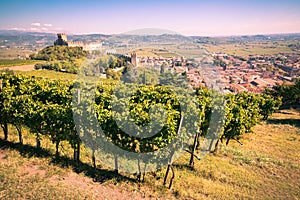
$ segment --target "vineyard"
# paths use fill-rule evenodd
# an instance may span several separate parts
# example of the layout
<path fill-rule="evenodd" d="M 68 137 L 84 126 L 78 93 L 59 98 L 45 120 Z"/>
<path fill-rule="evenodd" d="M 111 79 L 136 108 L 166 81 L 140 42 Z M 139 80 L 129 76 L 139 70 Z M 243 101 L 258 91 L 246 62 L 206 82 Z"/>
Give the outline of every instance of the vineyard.
<path fill-rule="evenodd" d="M 13 75 L 2 73 L 0 79 L 1 86 L 0 97 L 0 121 L 4 136 L 4 140 L 9 140 L 10 136 L 10 124 L 17 129 L 19 143 L 24 144 L 23 130 L 28 129 L 30 133 L 36 140 L 36 148 L 41 149 L 45 148 L 41 145 L 41 138 L 47 137 L 55 146 L 55 155 L 60 156 L 60 143 L 65 142 L 69 143 L 73 150 L 73 158 L 75 162 L 80 163 L 81 149 L 87 147 L 92 150 L 91 160 L 93 168 L 97 169 L 97 159 L 96 152 L 103 150 L 101 146 L 92 140 L 97 141 L 98 133 L 94 131 L 88 131 L 74 122 L 73 113 L 80 115 L 82 111 L 90 109 L 90 104 L 94 110 L 97 122 L 109 142 L 128 152 L 141 153 L 153 152 L 170 144 L 180 132 L 191 142 L 187 144 L 175 143 L 191 154 L 187 165 L 193 168 L 195 164 L 194 160 L 202 147 L 202 141 L 212 129 L 216 132 L 213 145 L 209 148 L 209 152 L 216 152 L 222 142 L 227 145 L 232 140 L 239 142 L 240 137 L 246 133 L 250 133 L 254 126 L 274 112 L 280 105 L 280 97 L 276 101 L 271 95 L 263 94 L 240 93 L 235 95 L 230 94 L 220 98 L 223 104 L 215 104 L 216 98 L 215 91 L 211 91 L 206 88 L 198 88 L 195 93 L 196 99 L 195 106 L 184 110 L 183 107 L 188 105 L 182 103 L 183 96 L 173 88 L 168 86 L 138 85 L 131 84 L 119 86 L 117 81 L 99 79 L 93 92 L 95 97 L 93 102 L 83 96 L 85 92 L 81 91 L 81 99 L 77 87 L 78 82 L 38 78 L 21 75 Z M 156 134 L 145 138 L 137 136 L 145 134 L 145 130 L 140 128 L 151 123 L 150 117 L 151 108 L 157 105 L 165 111 L 165 119 L 161 118 L 159 113 L 154 113 L 151 117 L 157 119 L 162 127 Z M 138 127 L 133 126 L 128 129 L 136 135 L 134 137 L 123 130 L 123 124 L 117 123 L 117 118 L 131 122 Z M 174 173 L 168 186 L 171 187 L 175 172 L 172 165 L 172 158 L 174 153 L 170 152 L 167 156 L 169 166 L 165 178 L 165 184 L 167 179 L 169 170 Z M 122 162 L 117 159 L 122 157 L 115 152 L 113 161 L 115 165 L 114 170 L 118 173 L 123 170 Z M 213 115 L 225 115 L 219 122 L 213 123 L 223 125 L 218 128 L 211 127 L 211 120 Z M 119 101 L 118 96 L 129 91 L 133 91 L 126 102 Z M 124 110 L 120 109 L 117 114 L 112 109 L 112 104 L 116 105 L 120 104 L 129 108 Z M 94 121 L 89 118 L 85 118 L 90 124 Z M 140 169 L 138 179 L 143 179 L 141 173 Z M 118 87 L 118 95 L 113 91 Z M 82 138 L 90 138 L 82 142 Z M 149 135 L 152 130 L 148 130 Z M 83 135 L 87 137 L 79 137 Z"/>

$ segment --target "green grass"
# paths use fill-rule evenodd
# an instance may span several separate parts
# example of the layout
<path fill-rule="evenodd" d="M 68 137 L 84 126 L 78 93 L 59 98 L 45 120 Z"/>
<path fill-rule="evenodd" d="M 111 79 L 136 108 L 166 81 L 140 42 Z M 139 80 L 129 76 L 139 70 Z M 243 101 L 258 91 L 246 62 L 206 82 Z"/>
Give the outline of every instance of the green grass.
<path fill-rule="evenodd" d="M 158 47 L 153 47 L 151 48 L 147 48 L 135 49 L 134 52 L 136 52 L 137 56 L 140 57 L 159 57 L 159 56 L 167 58 L 178 57 L 179 55 L 166 49 L 162 49 Z"/>
<path fill-rule="evenodd" d="M 56 80 L 74 80 L 77 78 L 77 74 L 73 74 L 64 72 L 59 72 L 52 70 L 34 70 L 32 71 L 14 71 L 14 73 L 21 74 L 27 76 L 31 76 L 45 78 Z M 102 77 L 102 78 L 99 79 L 103 82 L 108 82 L 112 81 L 111 79 L 107 79 Z"/>
<path fill-rule="evenodd" d="M 137 182 L 134 175 L 116 175 L 99 160 L 97 162 L 98 168 L 96 173 L 91 166 L 91 156 L 88 150 L 82 147 L 82 163 L 78 166 L 72 162 L 72 149 L 68 143 L 63 142 L 60 147 L 60 159 L 54 157 L 54 145 L 45 137 L 41 138 L 43 150 L 38 151 L 34 146 L 36 140 L 25 128 L 24 139 L 25 145 L 21 146 L 17 144 L 18 138 L 15 129 L 10 126 L 9 143 L 0 139 L 0 199 L 94 199 L 139 199 L 143 198 L 164 199 L 300 199 L 300 193 L 300 128 L 298 123 L 300 119 L 299 110 L 285 110 L 274 114 L 267 122 L 263 122 L 254 128 L 254 133 L 245 134 L 241 139 L 243 146 L 234 141 L 227 146 L 222 146 L 217 154 L 211 154 L 196 162 L 194 170 L 188 167 L 189 155 L 185 154 L 174 163 L 175 175 L 172 189 L 168 190 L 163 184 L 163 179 L 165 172 L 165 168 L 154 173 L 147 174 L 144 183 Z M 112 194 L 117 194 L 122 196 L 109 196 Z"/>
<path fill-rule="evenodd" d="M 3 59 L 1 60 L 0 61 L 0 67 L 8 67 L 15 66 L 26 65 L 30 65 L 40 63 L 44 61 L 31 60 L 27 60 L 15 59 Z"/>
<path fill-rule="evenodd" d="M 77 75 L 75 74 L 60 72 L 55 71 L 51 70 L 36 70 L 32 71 L 28 71 L 22 72 L 24 71 L 18 71 L 14 73 L 17 73 L 30 76 L 40 77 L 52 79 L 59 80 L 75 80 Z"/>

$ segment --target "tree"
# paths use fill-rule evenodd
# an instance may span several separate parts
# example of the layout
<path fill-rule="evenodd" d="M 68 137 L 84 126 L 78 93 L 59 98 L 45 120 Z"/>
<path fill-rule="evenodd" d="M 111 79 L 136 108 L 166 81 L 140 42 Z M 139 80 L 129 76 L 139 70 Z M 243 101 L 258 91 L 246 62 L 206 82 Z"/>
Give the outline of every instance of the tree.
<path fill-rule="evenodd" d="M 108 79 L 119 80 L 120 80 L 121 76 L 121 73 L 123 72 L 115 71 L 112 69 L 108 68 L 106 71 L 106 76 Z"/>
<path fill-rule="evenodd" d="M 272 95 L 274 98 L 275 99 L 281 98 L 282 102 L 282 103 L 281 107 L 285 108 L 292 107 L 300 107 L 300 80 L 299 78 L 295 80 L 293 85 L 291 85 L 284 83 L 281 85 L 275 85 L 271 90 L 267 90 L 265 93 L 269 95 Z"/>
<path fill-rule="evenodd" d="M 122 73 L 122 75 L 121 80 L 126 83 L 138 83 L 139 77 L 137 69 L 130 63 L 128 63 L 125 67 Z"/>
<path fill-rule="evenodd" d="M 166 63 L 163 63 L 161 66 L 160 73 L 161 75 L 165 73 L 166 67 Z"/>
<path fill-rule="evenodd" d="M 282 98 L 280 97 L 279 97 L 276 99 L 270 95 L 266 94 L 262 94 L 260 98 L 260 105 L 259 103 L 260 109 L 260 114 L 263 116 L 263 120 L 267 120 L 270 115 L 275 111 L 278 110 L 281 105 Z"/>

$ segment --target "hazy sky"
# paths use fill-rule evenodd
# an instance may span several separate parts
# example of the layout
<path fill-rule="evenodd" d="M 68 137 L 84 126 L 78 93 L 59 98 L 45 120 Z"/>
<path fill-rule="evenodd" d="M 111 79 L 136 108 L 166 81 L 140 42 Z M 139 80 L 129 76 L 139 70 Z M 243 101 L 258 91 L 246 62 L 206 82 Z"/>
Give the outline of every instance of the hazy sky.
<path fill-rule="evenodd" d="M 182 1 L 174 0 L 111 0 L 107 1 L 95 0 L 91 1 L 87 0 L 73 0 L 31 1 L 1 0 L 0 5 L 0 29 L 10 29 L 54 32 L 81 33 L 103 33 L 107 34 L 120 33 L 142 28 L 156 28 L 167 29 L 175 31 L 185 35 L 231 35 L 252 34 L 275 33 L 291 33 L 300 32 L 300 0 L 284 0 L 280 1 L 274 0 L 250 0 L 246 1 L 242 0 L 180 0 Z"/>

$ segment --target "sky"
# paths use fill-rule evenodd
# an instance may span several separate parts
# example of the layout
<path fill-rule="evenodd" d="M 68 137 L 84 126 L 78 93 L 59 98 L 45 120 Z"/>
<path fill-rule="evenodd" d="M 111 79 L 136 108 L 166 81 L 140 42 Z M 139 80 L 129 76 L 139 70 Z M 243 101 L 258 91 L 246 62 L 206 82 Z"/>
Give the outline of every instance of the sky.
<path fill-rule="evenodd" d="M 276 0 L 222 0 L 145 0 L 111 0 L 107 1 L 95 0 L 54 0 L 50 1 L 22 0 L 18 1 L 14 0 L 1 0 L 0 5 L 0 29 L 7 29 L 48 32 L 65 32 L 69 34 L 95 33 L 110 34 L 117 34 L 144 28 L 155 28 L 171 30 L 184 35 L 213 36 L 266 34 L 283 33 L 300 33 L 300 0 L 284 0 L 280 1 Z"/>

